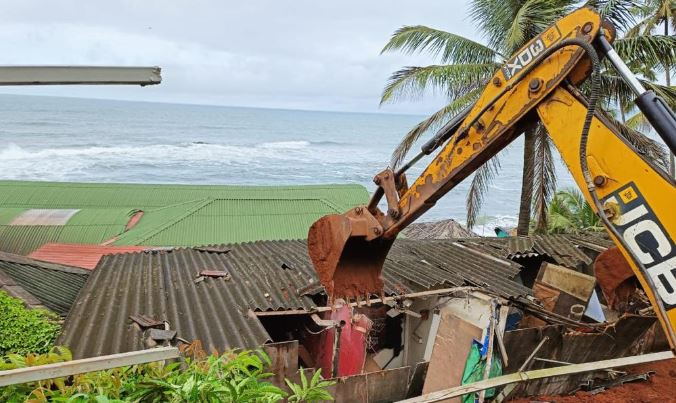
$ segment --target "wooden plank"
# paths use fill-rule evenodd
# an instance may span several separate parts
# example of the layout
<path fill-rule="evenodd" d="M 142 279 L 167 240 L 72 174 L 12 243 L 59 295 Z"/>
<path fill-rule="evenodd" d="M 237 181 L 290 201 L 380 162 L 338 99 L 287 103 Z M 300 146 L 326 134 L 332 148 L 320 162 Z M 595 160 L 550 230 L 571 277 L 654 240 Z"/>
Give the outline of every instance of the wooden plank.
<path fill-rule="evenodd" d="M 263 349 L 271 360 L 271 365 L 265 371 L 273 373 L 272 382 L 275 386 L 284 388 L 285 386 L 284 378 L 290 378 L 298 372 L 298 352 L 299 346 L 297 340 L 284 342 L 272 343 L 264 345 Z"/>
<path fill-rule="evenodd" d="M 414 398 L 400 401 L 402 403 L 422 403 L 435 402 L 454 397 L 458 397 L 466 394 L 513 383 L 556 376 L 580 373 L 639 364 L 675 358 L 671 351 L 662 352 L 607 360 L 542 369 L 515 373 L 452 388 L 428 394 Z"/>
<path fill-rule="evenodd" d="M 479 287 L 461 286 L 463 287 L 458 287 L 425 291 L 398 295 L 382 298 L 373 298 L 368 302 L 364 301 L 360 303 L 354 302 L 347 304 L 352 307 L 361 306 L 367 306 L 369 302 L 371 304 L 381 303 L 409 298 L 417 298 L 435 295 L 450 294 L 460 292 L 470 293 L 468 292 L 488 293 L 488 290 Z M 257 316 L 274 316 L 310 314 L 320 312 L 325 312 L 333 310 L 335 308 L 328 306 L 318 307 L 309 310 L 299 309 L 295 310 L 275 311 L 263 311 L 253 312 Z"/>
<path fill-rule="evenodd" d="M 0 66 L 0 85 L 121 85 L 125 84 L 134 85 L 152 85 L 161 83 L 160 67 L 129 67 L 107 66 Z"/>
<path fill-rule="evenodd" d="M 161 347 L 150 349 L 130 352 L 70 361 L 33 367 L 21 368 L 5 371 L 0 371 L 0 387 L 5 386 L 74 375 L 78 374 L 158 361 L 177 358 L 179 357 L 179 350 L 175 347 Z"/>
<path fill-rule="evenodd" d="M 489 380 L 492 363 L 493 356 L 494 344 L 493 340 L 495 336 L 495 329 L 496 325 L 495 321 L 497 302 L 496 300 L 492 300 L 491 303 L 489 324 L 487 342 L 488 344 L 487 349 L 485 366 L 484 371 L 482 378 L 484 380 Z M 485 399 L 485 389 L 480 391 L 478 398 L 478 403 L 483 403 Z"/>
<path fill-rule="evenodd" d="M 441 318 L 438 330 L 435 336 L 432 354 L 424 384 L 423 393 L 428 393 L 445 389 L 453 385 L 457 385 L 461 383 L 466 361 L 474 339 L 480 340 L 483 333 L 482 329 L 456 316 L 453 309 L 444 306 L 441 311 Z M 460 402 L 460 399 L 453 399 L 448 402 Z"/>

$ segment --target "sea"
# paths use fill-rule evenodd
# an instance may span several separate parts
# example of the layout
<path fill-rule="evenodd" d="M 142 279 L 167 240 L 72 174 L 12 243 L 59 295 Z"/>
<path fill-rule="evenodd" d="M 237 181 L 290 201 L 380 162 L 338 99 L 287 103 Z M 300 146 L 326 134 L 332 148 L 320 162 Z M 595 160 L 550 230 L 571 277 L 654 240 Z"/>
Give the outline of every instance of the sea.
<path fill-rule="evenodd" d="M 0 95 L 0 179 L 55 181 L 145 183 L 266 185 L 333 184 L 355 183 L 364 185 L 371 193 L 374 189 L 373 176 L 388 165 L 392 153 L 402 136 L 425 116 L 381 113 L 351 113 L 215 106 L 13 95 Z M 518 139 L 499 154 L 501 166 L 498 176 L 489 185 L 478 224 L 473 230 L 481 235 L 493 235 L 494 226 L 515 226 L 521 185 L 523 140 Z M 465 223 L 465 202 L 471 178 L 467 178 L 441 200 L 419 220 L 428 221 L 450 218 Z M 573 181 L 563 164 L 557 159 L 558 187 L 573 186 Z M 408 172 L 409 183 L 424 169 L 429 157 Z"/>

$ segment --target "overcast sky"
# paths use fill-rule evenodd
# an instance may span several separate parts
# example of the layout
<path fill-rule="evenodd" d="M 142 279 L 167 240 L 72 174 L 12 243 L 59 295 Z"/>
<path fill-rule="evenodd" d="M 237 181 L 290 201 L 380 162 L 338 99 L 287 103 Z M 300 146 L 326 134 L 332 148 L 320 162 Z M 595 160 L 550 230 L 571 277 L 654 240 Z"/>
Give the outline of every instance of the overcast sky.
<path fill-rule="evenodd" d="M 467 17 L 467 0 L 244 0 L 240 1 L 224 0 L 85 0 L 0 0 L 0 64 L 19 64 L 160 65 L 164 83 L 153 87 L 40 87 L 0 88 L 3 93 L 63 95 L 105 98 L 301 109 L 382 112 L 427 113 L 441 106 L 442 99 L 430 96 L 419 102 L 378 107 L 379 95 L 389 74 L 403 65 L 427 64 L 430 60 L 420 56 L 380 55 L 380 50 L 394 30 L 404 25 L 422 24 L 479 39 Z"/>

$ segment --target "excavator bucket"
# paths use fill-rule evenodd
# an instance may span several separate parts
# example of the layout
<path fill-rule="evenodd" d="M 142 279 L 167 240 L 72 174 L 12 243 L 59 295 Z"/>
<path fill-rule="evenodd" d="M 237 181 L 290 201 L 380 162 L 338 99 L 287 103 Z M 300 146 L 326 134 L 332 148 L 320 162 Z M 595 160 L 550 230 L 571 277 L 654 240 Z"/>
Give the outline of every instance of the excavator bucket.
<path fill-rule="evenodd" d="M 327 293 L 331 302 L 338 298 L 357 300 L 366 299 L 371 295 L 382 295 L 384 282 L 381 275 L 384 262 L 393 240 L 387 240 L 380 237 L 380 226 L 372 215 L 363 209 L 357 208 L 342 215 L 328 215 L 321 218 L 312 225 L 308 234 L 308 251 L 320 281 Z"/>

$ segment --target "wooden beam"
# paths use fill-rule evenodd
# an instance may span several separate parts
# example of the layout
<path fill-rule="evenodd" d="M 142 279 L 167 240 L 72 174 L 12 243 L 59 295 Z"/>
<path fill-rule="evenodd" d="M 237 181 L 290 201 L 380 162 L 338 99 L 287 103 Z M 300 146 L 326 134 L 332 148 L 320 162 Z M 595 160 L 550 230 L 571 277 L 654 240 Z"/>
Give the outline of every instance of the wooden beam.
<path fill-rule="evenodd" d="M 126 366 L 177 358 L 179 357 L 179 350 L 175 347 L 160 347 L 156 348 L 110 355 L 63 362 L 38 366 L 22 368 L 4 371 L 0 371 L 0 387 L 11 385 L 56 378 Z"/>
<path fill-rule="evenodd" d="M 463 395 L 517 382 L 520 382 L 556 376 L 588 372 L 610 368 L 633 365 L 669 359 L 674 359 L 674 354 L 670 351 L 607 360 L 556 367 L 515 373 L 455 387 L 431 393 L 417 397 L 400 401 L 400 403 L 422 403 L 435 402 Z"/>
<path fill-rule="evenodd" d="M 368 301 L 363 301 L 358 304 L 357 302 L 352 302 L 348 305 L 352 307 L 361 306 L 367 306 L 368 304 L 383 303 L 390 301 L 394 301 L 409 298 L 417 298 L 429 296 L 454 293 L 459 292 L 468 292 L 490 293 L 489 291 L 479 287 L 461 286 L 463 287 L 458 287 L 425 291 L 391 296 L 383 298 L 373 298 Z M 298 310 L 268 311 L 263 311 L 253 312 L 257 316 L 272 316 L 295 315 L 304 315 L 322 312 L 330 311 L 334 308 L 328 306 L 316 307 L 309 310 L 302 309 Z"/>
<path fill-rule="evenodd" d="M 106 85 L 152 85 L 161 83 L 161 69 L 157 67 L 129 67 L 107 66 L 0 66 L 0 85 L 4 86 L 15 85 Z"/>
<path fill-rule="evenodd" d="M 482 379 L 485 380 L 489 379 L 492 365 L 493 357 L 495 330 L 496 325 L 495 320 L 497 308 L 497 302 L 494 298 L 491 302 L 490 315 L 489 322 L 487 348 L 485 365 L 483 374 Z M 478 403 L 483 403 L 485 399 L 485 389 L 479 392 Z"/>

